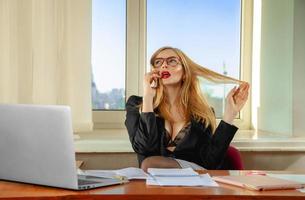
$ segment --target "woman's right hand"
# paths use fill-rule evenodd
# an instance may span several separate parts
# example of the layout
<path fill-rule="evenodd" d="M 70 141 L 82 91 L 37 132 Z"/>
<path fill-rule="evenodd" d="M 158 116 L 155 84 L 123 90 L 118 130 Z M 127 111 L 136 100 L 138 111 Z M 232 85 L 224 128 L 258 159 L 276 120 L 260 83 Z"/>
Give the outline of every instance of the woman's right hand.
<path fill-rule="evenodd" d="M 142 112 L 153 112 L 153 99 L 156 94 L 156 89 L 158 82 L 159 77 L 160 79 L 159 71 L 155 70 L 150 71 L 152 72 L 147 73 L 144 75 L 143 84 L 143 101 Z M 153 83 L 154 81 L 154 86 L 152 85 Z"/>
<path fill-rule="evenodd" d="M 159 71 L 154 69 L 151 72 L 147 73 L 144 75 L 143 84 L 143 96 L 147 98 L 153 99 L 156 93 L 156 89 L 158 82 L 159 77 L 160 79 Z"/>

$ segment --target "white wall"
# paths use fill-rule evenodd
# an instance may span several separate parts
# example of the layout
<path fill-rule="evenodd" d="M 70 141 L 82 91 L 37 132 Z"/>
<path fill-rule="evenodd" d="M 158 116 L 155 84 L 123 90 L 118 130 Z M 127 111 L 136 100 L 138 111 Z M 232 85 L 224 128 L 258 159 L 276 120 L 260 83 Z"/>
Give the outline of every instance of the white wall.
<path fill-rule="evenodd" d="M 305 134 L 305 75 L 305 18 L 305 0 L 295 0 L 294 11 L 294 57 L 293 80 L 293 120 L 294 136 L 304 136 Z"/>
<path fill-rule="evenodd" d="M 260 81 L 261 83 L 260 106 L 258 114 L 258 128 L 261 130 L 275 133 L 286 136 L 305 136 L 305 87 L 305 22 L 305 0 L 263 0 L 262 3 L 261 55 L 261 68 Z"/>
<path fill-rule="evenodd" d="M 287 135 L 292 132 L 292 80 L 293 58 L 293 25 L 293 1 L 287 0 L 262 0 L 262 17 L 261 40 L 261 70 L 260 106 L 258 114 L 258 128 L 261 130 Z"/>

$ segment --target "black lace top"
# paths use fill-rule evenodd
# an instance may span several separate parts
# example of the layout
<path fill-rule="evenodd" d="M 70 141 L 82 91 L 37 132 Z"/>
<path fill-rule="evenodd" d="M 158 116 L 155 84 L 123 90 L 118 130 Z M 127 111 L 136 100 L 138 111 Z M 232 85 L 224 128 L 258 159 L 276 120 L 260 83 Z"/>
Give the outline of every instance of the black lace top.
<path fill-rule="evenodd" d="M 212 133 L 210 127 L 206 128 L 204 124 L 191 119 L 190 124 L 181 130 L 178 134 L 176 138 L 172 141 L 166 132 L 165 125 L 165 120 L 153 112 L 139 113 L 139 106 L 142 102 L 142 97 L 136 96 L 131 96 L 126 103 L 126 111 L 127 111 L 125 123 L 127 128 L 131 144 L 138 157 L 139 165 L 146 157 L 153 156 L 160 156 L 171 157 L 188 161 L 193 162 L 207 169 L 217 169 L 221 164 L 229 145 L 238 128 L 221 120 L 214 133 Z M 168 150 L 168 146 L 176 146 L 172 152 Z"/>
<path fill-rule="evenodd" d="M 179 142 L 185 137 L 185 135 L 189 133 L 191 129 L 191 123 L 187 123 L 178 133 L 176 137 L 175 137 L 173 141 L 172 138 L 169 132 L 166 129 L 166 141 L 167 147 L 176 147 Z"/>

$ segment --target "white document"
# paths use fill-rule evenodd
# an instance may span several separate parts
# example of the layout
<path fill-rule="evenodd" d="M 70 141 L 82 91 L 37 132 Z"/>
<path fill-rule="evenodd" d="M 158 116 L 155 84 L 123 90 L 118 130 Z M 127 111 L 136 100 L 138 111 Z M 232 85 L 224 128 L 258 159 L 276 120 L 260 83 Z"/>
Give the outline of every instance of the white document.
<path fill-rule="evenodd" d="M 83 171 L 82 175 L 87 175 L 99 177 L 110 178 L 118 178 L 120 177 L 129 179 L 146 179 L 148 176 L 149 175 L 142 170 L 143 169 L 132 167 L 128 167 L 130 168 L 125 168 L 117 170 L 83 170 L 82 173 Z"/>
<path fill-rule="evenodd" d="M 210 176 L 209 174 L 200 174 L 202 175 L 192 176 L 188 176 L 172 177 L 174 176 L 167 177 L 163 176 L 159 177 L 154 177 L 152 176 L 147 179 L 146 180 L 146 184 L 149 185 L 169 186 L 210 186 L 215 187 L 219 186 Z"/>
<path fill-rule="evenodd" d="M 190 176 L 196 176 L 200 175 L 191 168 L 183 168 L 185 169 L 177 168 L 171 168 L 167 169 L 163 168 L 148 168 L 148 173 L 153 176 L 163 177 L 173 177 Z"/>
<path fill-rule="evenodd" d="M 128 167 L 130 168 L 125 168 L 118 170 L 116 170 L 116 172 L 118 175 L 125 176 L 129 179 L 146 179 L 150 176 L 142 170 L 143 169 L 132 167 Z"/>
<path fill-rule="evenodd" d="M 305 189 L 296 189 L 299 191 L 303 193 L 305 193 Z"/>
<path fill-rule="evenodd" d="M 271 177 L 278 178 L 291 181 L 295 181 L 300 183 L 305 184 L 305 174 L 277 174 L 267 173 L 266 175 Z"/>
<path fill-rule="evenodd" d="M 150 168 L 149 167 L 148 172 L 151 176 L 146 180 L 146 184 L 149 185 L 171 186 L 218 186 L 218 184 L 208 175 L 210 174 L 204 174 L 200 175 L 191 168 L 180 169 L 170 169 L 154 168 Z"/>

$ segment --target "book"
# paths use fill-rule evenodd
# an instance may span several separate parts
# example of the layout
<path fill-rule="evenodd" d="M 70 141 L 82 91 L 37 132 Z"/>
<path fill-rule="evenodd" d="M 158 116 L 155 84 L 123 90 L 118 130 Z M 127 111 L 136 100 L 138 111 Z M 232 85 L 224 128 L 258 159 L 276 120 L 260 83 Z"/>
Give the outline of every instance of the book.
<path fill-rule="evenodd" d="M 216 176 L 212 177 L 212 179 L 218 182 L 233 185 L 252 190 L 256 190 L 260 191 L 265 190 L 288 189 L 296 189 L 303 188 L 304 185 L 298 182 L 294 181 L 286 180 L 278 178 L 268 176 L 264 175 L 238 175 L 234 176 L 232 175 L 230 176 Z"/>

